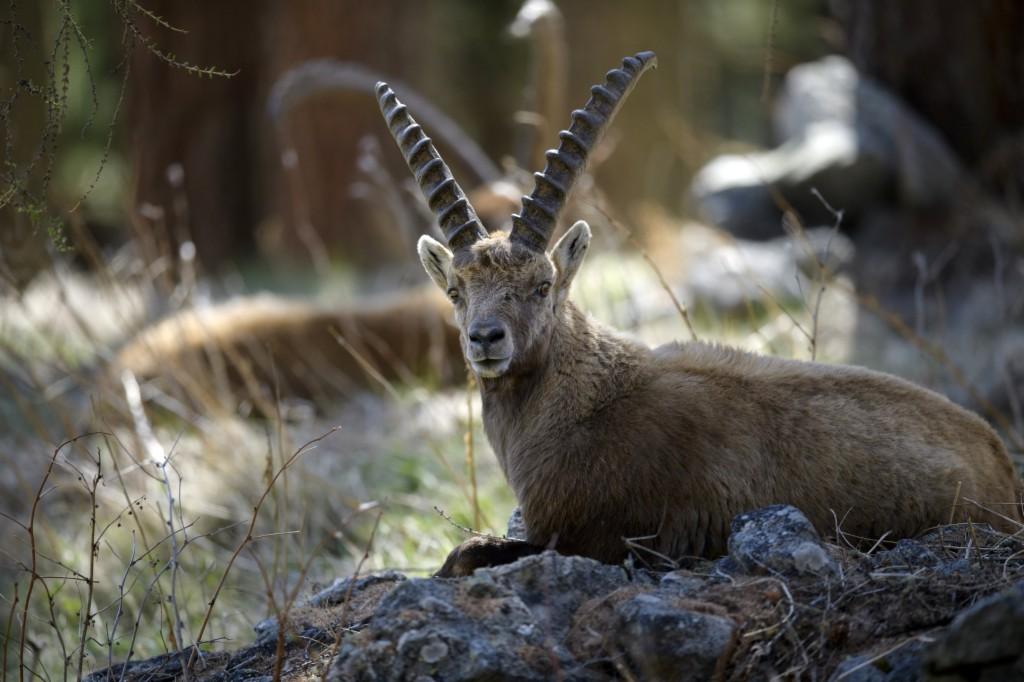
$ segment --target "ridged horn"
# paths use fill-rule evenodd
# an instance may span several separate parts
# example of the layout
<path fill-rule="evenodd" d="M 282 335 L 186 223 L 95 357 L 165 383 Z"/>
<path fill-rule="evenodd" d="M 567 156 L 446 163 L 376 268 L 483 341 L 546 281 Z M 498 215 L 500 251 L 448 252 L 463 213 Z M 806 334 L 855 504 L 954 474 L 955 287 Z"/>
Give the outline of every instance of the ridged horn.
<path fill-rule="evenodd" d="M 522 211 L 514 216 L 510 238 L 534 250 L 544 251 L 556 226 L 559 215 L 574 184 L 583 171 L 589 154 L 642 74 L 648 69 L 657 65 L 656 54 L 646 51 L 624 59 L 621 67 L 607 72 L 604 85 L 596 85 L 591 88 L 591 96 L 582 109 L 572 111 L 570 128 L 559 133 L 560 143 L 558 149 L 546 152 L 547 163 L 543 173 L 535 173 L 535 187 L 532 194 L 522 198 Z"/>
<path fill-rule="evenodd" d="M 407 107 L 399 101 L 391 88 L 385 82 L 377 82 L 376 92 L 380 108 L 387 125 L 429 206 L 434 213 L 450 248 L 455 251 L 467 248 L 487 234 L 476 213 L 429 138 L 408 112 Z"/>

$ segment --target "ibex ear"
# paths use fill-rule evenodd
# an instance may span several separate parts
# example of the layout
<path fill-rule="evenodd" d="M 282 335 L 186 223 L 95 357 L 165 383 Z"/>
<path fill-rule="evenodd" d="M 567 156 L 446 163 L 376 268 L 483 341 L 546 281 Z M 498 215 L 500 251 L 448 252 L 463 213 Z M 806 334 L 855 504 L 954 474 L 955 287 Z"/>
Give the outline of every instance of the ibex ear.
<path fill-rule="evenodd" d="M 453 255 L 449 249 L 432 237 L 425 235 L 418 240 L 417 249 L 419 257 L 424 268 L 433 281 L 445 292 L 448 288 L 448 276 L 451 266 Z"/>
<path fill-rule="evenodd" d="M 551 251 L 550 255 L 557 270 L 556 289 L 567 292 L 570 284 L 584 258 L 590 243 L 592 234 L 588 224 L 584 221 L 577 221 L 556 244 Z"/>

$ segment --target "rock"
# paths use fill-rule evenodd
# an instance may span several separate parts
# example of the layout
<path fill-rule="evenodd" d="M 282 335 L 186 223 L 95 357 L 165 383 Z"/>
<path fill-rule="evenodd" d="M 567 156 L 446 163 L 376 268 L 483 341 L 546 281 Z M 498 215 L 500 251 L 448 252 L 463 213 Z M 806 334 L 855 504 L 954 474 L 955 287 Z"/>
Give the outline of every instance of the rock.
<path fill-rule="evenodd" d="M 358 577 L 339 578 L 334 580 L 330 586 L 316 593 L 306 600 L 305 605 L 311 606 L 324 607 L 341 603 L 349 596 L 353 596 L 374 585 L 385 583 L 396 583 L 404 581 L 408 578 L 398 571 L 387 570 L 380 572 Z"/>
<path fill-rule="evenodd" d="M 553 637 L 560 640 L 568 630 L 573 615 L 584 601 L 594 597 L 607 594 L 632 582 L 623 567 L 607 565 L 584 557 L 561 555 L 549 550 L 541 554 L 525 558 L 508 565 L 478 571 L 479 576 L 489 578 L 513 591 L 531 610 L 538 622 L 542 622 Z"/>
<path fill-rule="evenodd" d="M 801 235 L 787 235 L 764 241 L 734 239 L 725 244 L 716 243 L 703 251 L 689 263 L 685 277 L 688 298 L 724 311 L 740 310 L 754 301 L 771 301 L 802 300 L 809 285 L 805 282 L 819 277 L 818 262 L 831 273 L 840 273 L 854 260 L 854 247 L 850 239 L 830 228 L 810 228 Z M 802 284 L 798 279 L 797 274 L 805 276 Z"/>
<path fill-rule="evenodd" d="M 725 155 L 714 158 L 696 174 L 690 189 L 702 218 L 740 238 L 754 240 L 766 240 L 782 234 L 783 214 L 776 201 L 777 192 L 796 210 L 806 226 L 835 225 L 836 219 L 810 190 L 816 188 L 832 207 L 844 210 L 845 223 L 867 204 L 884 194 L 892 179 L 888 169 L 877 160 L 861 153 L 854 130 L 841 123 L 819 123 L 799 138 L 786 141 L 776 149 L 739 155 Z"/>
<path fill-rule="evenodd" d="M 405 575 L 393 570 L 389 570 L 357 577 L 338 578 L 329 586 L 296 605 L 293 615 L 301 615 L 308 608 L 320 609 L 342 603 L 347 598 L 355 599 L 370 587 L 390 583 L 397 584 L 407 579 Z M 274 616 L 257 623 L 254 628 L 257 634 L 256 646 L 261 646 L 276 640 L 278 635 L 278 621 Z M 312 624 L 305 622 L 301 617 L 290 622 L 291 628 L 308 636 L 314 634 L 306 631 Z"/>
<path fill-rule="evenodd" d="M 412 679 L 422 675 L 445 680 L 494 679 L 527 680 L 551 679 L 558 671 L 568 677 L 579 665 L 562 644 L 578 609 L 589 599 L 604 596 L 632 582 L 623 567 L 606 565 L 594 560 L 547 551 L 500 567 L 480 569 L 471 577 L 459 580 L 411 580 L 396 587 L 380 604 L 364 631 L 344 644 L 330 674 L 337 680 Z M 654 582 L 644 579 L 644 584 L 650 588 Z"/>
<path fill-rule="evenodd" d="M 925 567 L 930 568 L 940 565 L 943 561 L 934 551 L 920 541 L 906 538 L 900 540 L 892 548 L 876 552 L 872 557 L 874 569 L 889 568 L 899 568 L 916 569 Z"/>
<path fill-rule="evenodd" d="M 829 678 L 829 682 L 917 682 L 920 678 L 922 642 L 915 641 L 879 658 L 877 654 L 864 654 L 850 657 L 843 661 Z"/>
<path fill-rule="evenodd" d="M 391 679 L 480 680 L 484 679 L 533 680 L 551 679 L 558 669 L 565 670 L 574 663 L 537 622 L 531 609 L 510 589 L 485 576 L 456 581 L 422 579 L 406 581 L 391 592 L 379 606 L 366 630 L 345 642 L 332 666 L 328 679 L 338 681 Z"/>
<path fill-rule="evenodd" d="M 781 213 L 773 193 L 777 191 L 801 214 L 808 225 L 827 225 L 835 223 L 831 213 L 810 190 L 816 188 L 832 206 L 853 217 L 873 205 L 896 201 L 907 206 L 927 206 L 949 200 L 962 172 L 956 158 L 938 133 L 900 100 L 876 82 L 859 74 L 851 63 L 843 57 L 831 56 L 790 69 L 782 86 L 775 109 L 775 126 L 780 145 L 771 151 L 717 157 L 697 173 L 690 189 L 706 219 L 738 236 L 761 240 L 780 233 Z"/>
<path fill-rule="evenodd" d="M 511 539 L 523 540 L 527 540 L 527 530 L 520 506 L 516 506 L 513 510 L 508 520 L 506 536 Z"/>
<path fill-rule="evenodd" d="M 775 107 L 774 120 L 777 138 L 784 140 L 798 139 L 821 124 L 838 124 L 851 130 L 855 136 L 858 151 L 862 156 L 877 160 L 895 179 L 898 196 L 905 204 L 926 205 L 945 201 L 958 182 L 961 170 L 955 154 L 945 142 L 941 134 L 883 85 L 859 73 L 854 65 L 844 57 L 831 55 L 814 62 L 798 65 L 788 72 Z"/>
<path fill-rule="evenodd" d="M 950 625 L 925 651 L 925 679 L 957 681 L 983 679 L 1024 679 L 1024 580 L 1004 591 L 982 600 L 956 617 Z"/>
<path fill-rule="evenodd" d="M 694 594 L 707 584 L 706 578 L 704 578 L 686 571 L 673 571 L 663 575 L 660 579 L 659 586 L 661 590 L 680 596 Z"/>
<path fill-rule="evenodd" d="M 619 605 L 617 629 L 610 639 L 615 649 L 625 653 L 625 662 L 641 679 L 656 680 L 698 680 L 711 678 L 718 661 L 728 648 L 733 635 L 734 624 L 727 618 L 680 609 L 653 594 L 641 594 Z"/>
<path fill-rule="evenodd" d="M 729 557 L 744 573 L 777 573 L 785 575 L 809 575 L 830 576 L 838 573 L 838 566 L 826 550 L 817 532 L 803 513 L 794 507 L 786 505 L 775 505 L 737 516 L 732 522 L 731 533 L 728 541 Z"/>
<path fill-rule="evenodd" d="M 962 557 L 946 563 L 942 564 L 939 569 L 939 573 L 945 577 L 955 579 L 970 575 L 974 568 L 969 559 Z"/>
<path fill-rule="evenodd" d="M 171 682 L 182 677 L 184 664 L 192 653 L 189 649 L 160 655 L 141 661 L 134 661 L 118 664 L 106 669 L 98 671 L 84 677 L 84 682 L 101 682 L 112 679 L 143 680 L 150 680 L 154 682 Z M 228 657 L 227 653 L 206 654 L 209 666 L 213 667 L 224 664 Z"/>

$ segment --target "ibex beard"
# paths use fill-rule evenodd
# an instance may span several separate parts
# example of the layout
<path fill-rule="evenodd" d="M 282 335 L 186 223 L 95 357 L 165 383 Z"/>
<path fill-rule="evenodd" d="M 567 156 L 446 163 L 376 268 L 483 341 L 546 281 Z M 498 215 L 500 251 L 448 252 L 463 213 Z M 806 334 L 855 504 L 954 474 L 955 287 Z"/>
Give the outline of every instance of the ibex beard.
<path fill-rule="evenodd" d="M 613 563 L 628 555 L 627 539 L 645 538 L 643 545 L 664 557 L 715 556 L 724 553 L 731 520 L 742 512 L 777 503 L 793 504 L 804 512 L 821 533 L 831 533 L 838 523 L 850 538 L 908 537 L 953 518 L 986 522 L 1003 531 L 1022 528 L 1021 485 L 999 436 L 979 417 L 935 393 L 893 376 L 863 369 L 765 357 L 695 341 L 648 348 L 590 320 L 569 301 L 569 290 L 592 239 L 588 224 L 578 221 L 548 252 L 546 248 L 560 210 L 594 143 L 638 78 L 655 61 L 652 53 L 640 53 L 612 71 L 562 135 L 560 149 L 548 153 L 548 164 L 509 232 L 487 233 L 429 141 L 385 84 L 377 89 L 383 113 L 446 236 L 447 246 L 425 235 L 418 243 L 419 256 L 429 276 L 451 299 L 465 357 L 479 379 L 486 435 L 521 506 L 530 544 Z M 461 574 L 488 560 L 475 556 L 462 562 L 456 549 L 441 574 Z"/>

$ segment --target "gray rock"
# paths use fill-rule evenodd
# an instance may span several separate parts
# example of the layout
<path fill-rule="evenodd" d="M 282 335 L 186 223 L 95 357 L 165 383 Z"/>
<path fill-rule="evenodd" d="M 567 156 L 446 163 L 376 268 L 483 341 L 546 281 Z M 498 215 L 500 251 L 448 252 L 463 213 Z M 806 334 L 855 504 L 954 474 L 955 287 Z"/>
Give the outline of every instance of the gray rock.
<path fill-rule="evenodd" d="M 680 596 L 693 594 L 697 592 L 707 584 L 707 580 L 701 577 L 685 571 L 673 571 L 663 575 L 659 582 L 659 587 L 666 592 Z"/>
<path fill-rule="evenodd" d="M 959 562 L 942 559 L 937 537 L 965 543 L 966 529 L 949 527 L 930 540 L 903 541 L 870 557 L 824 546 L 805 516 L 793 507 L 779 505 L 740 515 L 734 520 L 728 555 L 709 571 L 710 561 L 664 574 L 546 552 L 459 578 L 409 580 L 390 571 L 338 582 L 312 596 L 290 619 L 286 666 L 304 665 L 317 642 L 321 652 L 329 650 L 342 627 L 346 636 L 328 674 L 331 680 L 501 680 L 710 679 L 727 649 L 735 654 L 726 673 L 742 663 L 750 679 L 767 679 L 792 661 L 792 648 L 760 653 L 732 645 L 740 623 L 751 616 L 750 598 L 763 598 L 749 591 L 751 573 L 784 575 L 797 607 L 790 621 L 795 632 L 818 632 L 825 636 L 806 669 L 809 678 L 867 682 L 909 682 L 920 678 L 956 682 L 1024 679 L 1024 583 L 976 604 L 944 630 L 964 597 L 947 568 Z M 264 638 L 233 653 L 209 653 L 210 680 L 249 680 L 267 676 L 274 652 L 274 638 Z M 1007 541 L 1002 555 L 987 541 L 988 555 L 963 564 L 965 585 L 977 583 L 986 591 L 1009 570 L 1021 581 L 1019 564 L 1011 561 L 1020 548 Z M 133 681 L 180 678 L 181 656 L 172 654 L 126 665 L 126 680 Z M 912 580 L 878 580 L 872 570 L 896 566 L 894 573 L 928 567 Z M 351 592 L 357 614 L 341 621 L 338 605 Z M 826 578 L 844 560 L 842 589 Z M 978 524 L 971 532 L 985 539 L 996 532 Z M 98 681 L 125 668 L 120 665 L 89 678 Z M 837 655 L 851 655 L 833 671 Z M 835 611 L 820 621 L 822 606 Z M 765 591 L 763 599 L 778 601 Z M 851 598 L 835 599 L 845 591 Z"/>
<path fill-rule="evenodd" d="M 398 571 L 390 570 L 357 577 L 337 578 L 326 588 L 317 592 L 304 602 L 304 605 L 324 607 L 342 603 L 350 594 L 354 595 L 371 586 L 383 583 L 404 581 L 408 578 Z"/>
<path fill-rule="evenodd" d="M 784 82 L 775 108 L 775 125 L 780 146 L 766 152 L 717 157 L 697 173 L 690 190 L 707 219 L 739 236 L 762 239 L 780 234 L 781 212 L 772 194 L 778 190 L 809 224 L 832 224 L 832 217 L 810 190 L 815 187 L 833 207 L 844 209 L 848 216 L 895 197 L 901 204 L 921 206 L 946 201 L 959 181 L 961 167 L 941 136 L 898 98 L 876 82 L 859 74 L 849 61 L 835 55 L 791 69 Z"/>
<path fill-rule="evenodd" d="M 655 595 L 641 594 L 619 605 L 617 609 L 619 619 L 616 630 L 611 639 L 615 648 L 625 654 L 627 665 L 638 673 L 640 679 L 661 680 L 691 680 L 710 679 L 718 660 L 729 646 L 735 625 L 727 618 L 680 609 Z"/>
<path fill-rule="evenodd" d="M 506 536 L 511 539 L 523 540 L 527 540 L 527 530 L 525 522 L 523 518 L 521 508 L 517 505 L 513 510 L 508 520 Z"/>
<path fill-rule="evenodd" d="M 621 566 L 610 566 L 585 557 L 561 555 L 549 550 L 541 554 L 523 558 L 511 564 L 477 571 L 477 576 L 488 578 L 514 592 L 532 612 L 536 620 L 543 623 L 553 638 L 560 639 L 567 632 L 573 614 L 583 602 L 596 596 L 607 594 L 622 586 L 630 583 L 630 577 Z"/>
<path fill-rule="evenodd" d="M 943 564 L 939 568 L 939 572 L 944 576 L 948 578 L 957 578 L 970 575 L 974 568 L 969 559 L 962 557 Z"/>
<path fill-rule="evenodd" d="M 472 577 L 459 580 L 411 580 L 400 584 L 381 602 L 364 631 L 346 642 L 332 667 L 332 680 L 413 679 L 421 675 L 446 680 L 508 679 L 517 680 L 550 679 L 557 669 L 569 677 L 584 675 L 563 644 L 575 613 L 586 600 L 609 594 L 632 581 L 623 568 L 580 557 L 562 555 L 549 551 L 506 565 L 478 570 Z"/>
<path fill-rule="evenodd" d="M 926 679 L 980 679 L 986 676 L 993 679 L 1022 679 L 1000 676 L 1011 671 L 1024 672 L 1024 580 L 1004 591 L 982 600 L 956 617 L 950 625 L 925 651 Z"/>
<path fill-rule="evenodd" d="M 345 642 L 333 664 L 328 679 L 337 681 L 394 679 L 477 680 L 493 679 L 530 681 L 550 679 L 558 668 L 563 670 L 572 666 L 572 659 L 546 635 L 545 628 L 538 624 L 532 611 L 512 590 L 485 576 L 476 576 L 459 581 L 417 579 L 400 584 L 380 604 L 366 630 Z"/>
<path fill-rule="evenodd" d="M 864 655 L 849 657 L 837 667 L 829 682 L 888 682 L 889 678 L 887 673 L 880 667 L 871 662 L 871 657 Z"/>
<path fill-rule="evenodd" d="M 920 541 L 911 539 L 901 539 L 892 548 L 876 552 L 872 557 L 873 566 L 877 569 L 888 568 L 898 568 L 902 567 L 910 569 L 929 568 L 940 565 L 944 561 L 934 551 Z"/>
<path fill-rule="evenodd" d="M 916 641 L 876 659 L 877 654 L 865 654 L 849 657 L 838 666 L 829 679 L 830 682 L 898 682 L 917 682 L 920 678 L 922 642 Z"/>
<path fill-rule="evenodd" d="M 141 661 L 133 661 L 117 664 L 107 669 L 101 670 L 84 677 L 84 682 L 103 682 L 113 679 L 120 679 L 137 680 L 144 679 L 156 682 L 168 682 L 182 678 L 184 664 L 192 653 L 190 649 L 160 655 Z M 211 665 L 223 665 L 224 661 L 228 658 L 227 654 L 207 655 Z"/>
<path fill-rule="evenodd" d="M 405 575 L 393 570 L 388 570 L 377 573 L 356 577 L 336 578 L 330 586 L 315 593 L 305 600 L 298 603 L 298 607 L 309 606 L 322 608 L 341 603 L 349 596 L 354 597 L 367 588 L 371 586 L 383 583 L 392 583 L 397 584 L 407 579 Z M 276 617 L 270 617 L 259 622 L 254 626 L 257 636 L 256 645 L 259 646 L 278 639 L 278 622 Z M 301 630 L 305 623 L 292 623 L 293 627 Z"/>
<path fill-rule="evenodd" d="M 838 567 L 835 561 L 828 553 L 817 532 L 801 511 L 789 505 L 775 505 L 736 516 L 732 523 L 730 536 L 728 541 L 729 557 L 741 571 L 752 573 L 779 573 L 784 575 L 803 574 L 830 576 L 838 573 Z"/>
<path fill-rule="evenodd" d="M 853 261 L 855 249 L 850 239 L 830 228 L 809 228 L 801 235 L 787 235 L 764 241 L 737 239 L 727 244 L 717 244 L 701 252 L 689 265 L 685 278 L 688 295 L 691 299 L 721 310 L 737 310 L 748 305 L 752 301 L 784 301 L 792 299 L 803 300 L 810 282 L 818 277 L 818 262 L 831 273 L 839 273 Z M 802 274 L 804 281 L 798 280 L 798 274 Z"/>
<path fill-rule="evenodd" d="M 896 182 L 896 189 L 903 201 L 913 205 L 926 205 L 947 199 L 947 194 L 956 186 L 961 170 L 955 154 L 932 126 L 881 84 L 859 73 L 851 62 L 843 57 L 831 55 L 814 62 L 798 65 L 788 72 L 775 108 L 774 119 L 777 137 L 783 140 L 797 139 L 823 124 L 838 124 L 854 132 L 859 152 L 864 156 L 876 159 L 890 171 Z"/>

